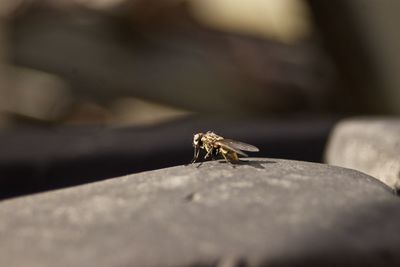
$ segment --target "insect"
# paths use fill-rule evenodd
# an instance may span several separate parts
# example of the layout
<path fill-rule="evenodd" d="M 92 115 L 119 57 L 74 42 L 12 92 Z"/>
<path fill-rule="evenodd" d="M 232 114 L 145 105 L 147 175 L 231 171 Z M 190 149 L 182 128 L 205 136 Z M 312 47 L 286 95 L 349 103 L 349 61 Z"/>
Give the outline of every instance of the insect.
<path fill-rule="evenodd" d="M 230 139 L 226 139 L 210 131 L 204 133 L 196 133 L 193 138 L 194 156 L 191 163 L 195 163 L 199 156 L 200 149 L 203 149 L 207 152 L 204 158 L 205 159 L 211 156 L 214 159 L 219 153 L 229 163 L 234 163 L 239 161 L 238 154 L 244 156 L 248 155 L 242 151 L 256 152 L 260 150 L 252 145 Z"/>

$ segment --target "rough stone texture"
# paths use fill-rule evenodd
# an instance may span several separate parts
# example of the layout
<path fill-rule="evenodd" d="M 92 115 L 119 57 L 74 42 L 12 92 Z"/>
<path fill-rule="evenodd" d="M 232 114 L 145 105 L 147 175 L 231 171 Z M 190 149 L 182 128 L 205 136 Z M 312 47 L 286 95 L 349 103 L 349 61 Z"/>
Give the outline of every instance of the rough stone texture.
<path fill-rule="evenodd" d="M 253 159 L 235 167 L 219 161 L 209 162 L 200 165 L 180 166 L 141 173 L 70 188 L 7 200 L 0 203 L 0 266 L 221 266 L 311 266 L 315 263 L 324 266 L 400 266 L 400 237 L 398 233 L 400 200 L 385 185 L 373 178 L 356 171 L 321 164 L 271 159 Z"/>
<path fill-rule="evenodd" d="M 380 180 L 395 190 L 400 191 L 400 119 L 376 118 L 361 118 L 359 119 L 352 119 L 341 122 L 335 128 L 330 139 L 326 153 L 326 162 L 330 164 L 350 168 L 364 172 Z"/>

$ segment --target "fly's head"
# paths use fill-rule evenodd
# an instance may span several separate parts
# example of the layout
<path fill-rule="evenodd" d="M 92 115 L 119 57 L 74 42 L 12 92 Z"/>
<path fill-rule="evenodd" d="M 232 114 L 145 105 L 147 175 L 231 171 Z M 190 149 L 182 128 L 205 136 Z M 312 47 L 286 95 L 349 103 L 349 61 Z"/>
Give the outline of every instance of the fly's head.
<path fill-rule="evenodd" d="M 192 163 L 194 163 L 197 159 L 199 155 L 200 151 L 200 149 L 203 145 L 203 143 L 202 138 L 204 134 L 202 133 L 196 133 L 198 134 L 194 134 L 193 138 L 194 156 L 192 160 Z"/>
<path fill-rule="evenodd" d="M 198 134 L 194 134 L 193 139 L 193 147 L 196 149 L 198 149 L 203 145 L 202 138 L 204 134 L 202 133 L 196 133 Z"/>

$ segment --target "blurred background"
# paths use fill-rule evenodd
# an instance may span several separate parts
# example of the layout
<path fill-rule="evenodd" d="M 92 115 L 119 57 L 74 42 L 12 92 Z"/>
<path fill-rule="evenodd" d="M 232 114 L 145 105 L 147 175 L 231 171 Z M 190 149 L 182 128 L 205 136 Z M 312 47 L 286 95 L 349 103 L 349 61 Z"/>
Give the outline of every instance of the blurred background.
<path fill-rule="evenodd" d="M 332 126 L 341 118 L 364 114 L 395 115 L 400 114 L 400 76 L 399 35 L 398 31 L 400 3 L 394 0 L 348 0 L 329 1 L 307 0 L 0 0 L 0 198 L 14 196 L 93 181 L 141 171 L 188 163 L 192 156 L 191 140 L 194 132 L 213 130 L 221 135 L 256 145 L 262 150 L 256 156 L 275 157 L 319 162 L 323 162 L 323 150 Z"/>

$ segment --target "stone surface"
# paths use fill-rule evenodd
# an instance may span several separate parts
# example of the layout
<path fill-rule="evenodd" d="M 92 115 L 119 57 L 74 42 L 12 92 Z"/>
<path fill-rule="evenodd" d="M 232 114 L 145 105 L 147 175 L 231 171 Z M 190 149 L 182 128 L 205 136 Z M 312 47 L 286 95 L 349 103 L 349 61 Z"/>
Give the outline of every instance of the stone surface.
<path fill-rule="evenodd" d="M 358 118 L 346 120 L 340 123 L 334 129 L 330 139 L 326 153 L 326 162 L 330 164 L 350 168 L 364 172 L 380 180 L 395 190 L 400 191 L 400 119 L 378 118 Z"/>
<path fill-rule="evenodd" d="M 400 200 L 381 182 L 357 171 L 321 164 L 273 159 L 252 158 L 236 167 L 219 161 L 207 162 L 201 165 L 180 166 L 141 173 L 75 187 L 7 200 L 0 202 L 0 266 L 7 266 L 173 266 L 311 266 L 315 263 L 324 266 L 400 266 L 400 236 L 398 232 Z"/>

